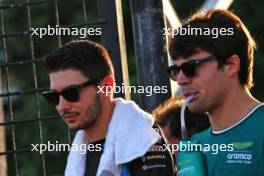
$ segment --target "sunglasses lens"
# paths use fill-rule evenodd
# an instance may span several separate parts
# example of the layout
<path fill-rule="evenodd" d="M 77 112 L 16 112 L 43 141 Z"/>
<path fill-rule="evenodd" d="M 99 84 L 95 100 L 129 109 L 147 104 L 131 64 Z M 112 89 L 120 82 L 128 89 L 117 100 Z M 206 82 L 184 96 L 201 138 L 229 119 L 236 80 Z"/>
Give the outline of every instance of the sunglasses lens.
<path fill-rule="evenodd" d="M 47 101 L 56 105 L 60 104 L 59 103 L 60 95 L 62 95 L 64 99 L 70 102 L 76 102 L 80 100 L 79 92 L 82 88 L 95 84 L 100 80 L 96 79 L 91 79 L 93 80 L 89 80 L 79 85 L 74 85 L 69 87 L 65 89 L 59 93 L 50 90 L 50 91 L 43 92 L 42 94 L 46 99 Z"/>
<path fill-rule="evenodd" d="M 75 102 L 79 100 L 79 92 L 77 88 L 75 87 L 71 88 L 69 88 L 62 91 L 61 93 L 64 98 L 68 101 L 71 102 Z"/>
<path fill-rule="evenodd" d="M 195 74 L 195 70 L 196 68 L 194 63 L 190 62 L 185 62 L 187 63 L 182 64 L 181 68 L 183 73 L 184 73 L 185 76 L 189 77 L 193 77 Z"/>
<path fill-rule="evenodd" d="M 58 105 L 59 101 L 59 95 L 57 93 L 50 91 L 46 92 L 43 92 L 42 94 L 46 99 L 47 101 L 53 104 Z"/>

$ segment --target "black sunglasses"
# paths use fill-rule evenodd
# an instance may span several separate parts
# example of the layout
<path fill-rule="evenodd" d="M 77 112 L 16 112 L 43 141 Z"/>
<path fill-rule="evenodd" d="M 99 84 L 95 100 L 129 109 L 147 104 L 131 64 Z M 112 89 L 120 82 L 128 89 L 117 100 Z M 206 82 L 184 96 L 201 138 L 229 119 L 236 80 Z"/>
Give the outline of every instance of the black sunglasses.
<path fill-rule="evenodd" d="M 59 93 L 55 91 L 50 90 L 48 91 L 42 92 L 42 94 L 46 99 L 49 102 L 53 104 L 58 105 L 59 103 L 59 99 L 60 95 L 62 95 L 64 99 L 65 99 L 70 102 L 75 102 L 79 101 L 80 97 L 79 95 L 79 91 L 83 88 L 92 85 L 96 84 L 103 78 L 95 78 L 97 79 L 92 79 L 85 82 L 79 85 L 74 85 L 66 88 Z"/>
<path fill-rule="evenodd" d="M 193 78 L 196 73 L 197 66 L 202 63 L 216 59 L 216 57 L 214 56 L 208 56 L 210 57 L 203 58 L 196 60 L 192 60 L 185 62 L 181 65 L 180 66 L 174 65 L 171 66 L 167 68 L 167 73 L 172 80 L 177 81 L 177 77 L 181 69 L 182 71 L 186 77 Z"/>

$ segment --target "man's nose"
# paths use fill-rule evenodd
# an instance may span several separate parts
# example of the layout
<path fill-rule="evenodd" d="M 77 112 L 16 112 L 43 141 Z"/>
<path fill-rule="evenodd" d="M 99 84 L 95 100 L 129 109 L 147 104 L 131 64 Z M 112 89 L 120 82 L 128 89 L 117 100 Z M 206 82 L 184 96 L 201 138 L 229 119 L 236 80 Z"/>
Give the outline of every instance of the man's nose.
<path fill-rule="evenodd" d="M 191 79 L 186 76 L 182 71 L 183 70 L 180 70 L 177 76 L 177 82 L 180 86 L 184 86 L 190 84 L 191 80 Z"/>
<path fill-rule="evenodd" d="M 70 106 L 70 102 L 65 99 L 64 98 L 64 97 L 60 95 L 59 99 L 59 103 L 56 107 L 59 112 L 62 111 L 70 109 L 71 105 Z"/>

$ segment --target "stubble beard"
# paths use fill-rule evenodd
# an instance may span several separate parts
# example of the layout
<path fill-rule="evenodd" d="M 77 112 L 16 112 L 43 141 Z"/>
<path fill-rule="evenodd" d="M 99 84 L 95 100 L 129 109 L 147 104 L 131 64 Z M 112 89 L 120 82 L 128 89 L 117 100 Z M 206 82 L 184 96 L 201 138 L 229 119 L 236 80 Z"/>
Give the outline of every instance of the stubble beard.
<path fill-rule="evenodd" d="M 100 98 L 98 94 L 96 94 L 93 100 L 93 104 L 88 107 L 86 112 L 89 112 L 88 117 L 85 117 L 85 119 L 81 119 L 80 125 L 71 129 L 72 130 L 76 131 L 79 130 L 84 129 L 88 129 L 92 127 L 98 119 L 102 112 L 102 104 L 100 100 Z"/>

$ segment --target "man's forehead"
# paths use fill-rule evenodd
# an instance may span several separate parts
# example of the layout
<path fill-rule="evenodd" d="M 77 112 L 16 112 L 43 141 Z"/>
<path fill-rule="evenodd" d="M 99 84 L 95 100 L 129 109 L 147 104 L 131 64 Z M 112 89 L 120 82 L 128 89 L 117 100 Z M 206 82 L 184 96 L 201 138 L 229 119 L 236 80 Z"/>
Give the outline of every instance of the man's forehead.
<path fill-rule="evenodd" d="M 80 84 L 88 80 L 80 71 L 74 70 L 67 70 L 63 71 L 59 71 L 51 73 L 50 72 L 49 78 L 50 76 L 50 88 L 51 90 L 55 90 L 59 91 L 59 90 L 63 89 L 72 85 L 75 85 Z"/>
<path fill-rule="evenodd" d="M 185 57 L 182 56 L 178 57 L 174 60 L 173 59 L 173 64 L 180 65 L 185 62 L 186 62 L 190 60 L 198 60 L 205 57 L 212 55 L 210 52 L 204 51 L 199 51 L 189 56 Z"/>

